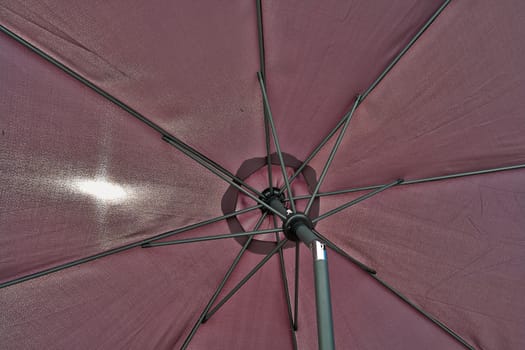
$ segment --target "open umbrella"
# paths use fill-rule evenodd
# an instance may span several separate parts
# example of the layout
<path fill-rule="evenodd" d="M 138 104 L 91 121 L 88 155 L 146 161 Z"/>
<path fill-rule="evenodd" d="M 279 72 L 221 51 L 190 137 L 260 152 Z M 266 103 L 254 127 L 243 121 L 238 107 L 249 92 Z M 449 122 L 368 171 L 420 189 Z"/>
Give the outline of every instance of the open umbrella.
<path fill-rule="evenodd" d="M 455 1 L 214 1 L 29 1 L 1 0 L 0 5 L 0 335 L 0 349 L 132 348 L 249 349 L 366 349 L 521 349 L 525 347 L 525 139 L 525 72 L 525 5 L 520 1 L 459 0 Z"/>

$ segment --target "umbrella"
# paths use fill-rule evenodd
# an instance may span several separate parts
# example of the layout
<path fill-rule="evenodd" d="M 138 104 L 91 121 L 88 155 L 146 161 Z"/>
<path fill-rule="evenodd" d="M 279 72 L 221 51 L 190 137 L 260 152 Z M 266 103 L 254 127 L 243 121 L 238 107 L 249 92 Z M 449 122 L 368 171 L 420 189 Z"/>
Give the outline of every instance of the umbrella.
<path fill-rule="evenodd" d="M 115 1 L 109 2 L 1 0 L 0 7 L 0 194 L 0 296 L 2 348 L 82 348 L 307 349 L 336 347 L 340 349 L 520 349 L 525 346 L 524 197 L 525 172 L 523 42 L 525 7 L 520 1 L 325 1 L 237 1 L 221 2 Z"/>

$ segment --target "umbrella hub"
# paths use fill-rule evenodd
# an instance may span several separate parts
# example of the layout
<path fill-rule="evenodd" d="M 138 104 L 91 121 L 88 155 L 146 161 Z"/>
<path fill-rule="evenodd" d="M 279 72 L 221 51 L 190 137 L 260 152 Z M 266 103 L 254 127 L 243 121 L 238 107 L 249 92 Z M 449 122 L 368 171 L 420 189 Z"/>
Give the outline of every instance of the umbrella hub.
<path fill-rule="evenodd" d="M 277 156 L 272 154 L 270 167 L 267 157 L 249 159 L 243 162 L 234 175 L 260 192 L 259 198 L 273 208 L 272 202 L 281 206 L 280 211 L 284 216 L 288 216 L 287 210 L 289 206 L 289 194 L 286 188 L 282 170 Z M 289 179 L 295 173 L 294 181 L 290 181 L 291 191 L 295 199 L 296 212 L 300 212 L 305 210 L 309 198 L 318 181 L 315 171 L 309 166 L 303 167 L 299 174 L 295 174 L 303 162 L 288 154 L 283 153 L 286 172 Z M 262 214 L 266 216 L 259 229 L 271 229 L 283 226 L 284 220 L 261 208 L 227 219 L 226 221 L 231 233 L 253 230 Z M 224 214 L 249 208 L 258 203 L 231 185 L 221 199 L 221 207 Z M 277 241 L 283 239 L 287 236 L 283 231 L 276 234 L 258 235 L 253 238 L 248 250 L 253 253 L 266 255 L 274 249 Z M 320 199 L 316 198 L 308 216 L 313 220 L 319 215 Z M 242 246 L 248 237 L 239 237 L 235 239 Z M 282 248 L 286 249 L 295 247 L 295 242 L 290 242 Z M 290 227 L 295 227 L 297 218 L 288 222 Z"/>
<path fill-rule="evenodd" d="M 269 205 L 275 200 L 276 200 L 281 203 L 284 208 L 285 204 L 285 196 L 283 191 L 276 187 L 271 187 L 273 188 L 268 188 L 262 192 L 262 196 L 258 197 L 262 200 Z M 260 209 L 264 212 L 269 212 L 268 208 L 264 208 L 264 207 Z"/>
<path fill-rule="evenodd" d="M 293 212 L 285 207 L 285 197 L 283 191 L 278 188 L 274 187 L 272 188 L 268 188 L 262 192 L 262 196 L 260 198 L 271 207 L 287 217 L 282 223 L 283 232 L 288 239 L 292 241 L 303 241 L 307 244 L 316 237 L 312 233 L 313 224 L 312 221 L 308 216 L 301 212 Z M 262 208 L 263 212 L 269 212 L 267 208 Z"/>
<path fill-rule="evenodd" d="M 312 231 L 313 225 L 311 219 L 303 213 L 298 212 L 296 213 L 290 213 L 287 218 L 283 223 L 282 227 L 285 235 L 289 240 L 294 241 L 305 241 L 304 234 L 305 231 Z M 303 242 L 307 244 L 311 243 L 309 242 L 313 236 L 313 234 L 308 233 L 308 242 Z"/>

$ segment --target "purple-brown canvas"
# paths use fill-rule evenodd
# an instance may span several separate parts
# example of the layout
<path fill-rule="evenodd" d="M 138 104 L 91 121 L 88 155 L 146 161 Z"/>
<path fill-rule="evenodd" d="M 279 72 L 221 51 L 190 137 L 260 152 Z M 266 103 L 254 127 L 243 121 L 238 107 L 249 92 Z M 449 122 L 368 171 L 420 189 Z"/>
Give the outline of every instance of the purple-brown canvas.
<path fill-rule="evenodd" d="M 366 349 L 525 349 L 525 72 L 525 5 L 518 0 L 346 1 L 284 1 L 266 0 L 215 2 L 122 0 L 109 2 L 0 0 L 0 348 L 13 349 Z"/>

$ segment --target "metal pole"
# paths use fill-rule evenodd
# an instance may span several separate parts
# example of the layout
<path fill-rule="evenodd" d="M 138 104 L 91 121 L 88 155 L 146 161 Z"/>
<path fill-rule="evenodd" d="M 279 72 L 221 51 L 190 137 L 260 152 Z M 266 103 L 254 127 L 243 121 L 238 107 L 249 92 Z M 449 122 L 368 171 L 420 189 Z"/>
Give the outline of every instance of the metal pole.
<path fill-rule="evenodd" d="M 311 248 L 313 257 L 314 276 L 315 284 L 318 342 L 319 350 L 334 350 L 335 348 L 333 329 L 333 324 L 330 287 L 328 270 L 327 255 L 325 245 L 313 232 L 311 228 L 304 224 L 296 225 L 296 234 L 299 239 Z"/>
<path fill-rule="evenodd" d="M 325 245 L 316 239 L 311 246 L 314 262 L 315 291 L 316 295 L 317 328 L 318 330 L 318 345 L 320 350 L 331 350 L 335 349 L 333 330 L 333 325 L 330 288 L 329 279 L 327 257 Z"/>
<path fill-rule="evenodd" d="M 335 345 L 334 340 L 331 301 L 327 259 L 325 245 L 313 231 L 311 220 L 305 215 L 301 213 L 294 213 L 290 210 L 287 210 L 277 197 L 273 197 L 268 202 L 270 206 L 280 213 L 288 215 L 284 221 L 283 230 L 288 239 L 302 242 L 312 249 L 314 270 L 316 301 L 317 324 L 318 334 L 318 342 L 319 350 L 335 350 Z"/>

